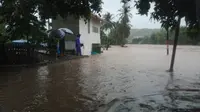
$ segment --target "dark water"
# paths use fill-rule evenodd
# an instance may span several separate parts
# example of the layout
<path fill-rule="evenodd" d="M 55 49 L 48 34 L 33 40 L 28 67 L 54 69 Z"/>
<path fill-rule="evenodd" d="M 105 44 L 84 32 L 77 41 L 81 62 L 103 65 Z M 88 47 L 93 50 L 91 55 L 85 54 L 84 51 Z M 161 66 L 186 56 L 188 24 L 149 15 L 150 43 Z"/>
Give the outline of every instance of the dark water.
<path fill-rule="evenodd" d="M 11 112 L 91 112 L 154 112 L 158 111 L 167 112 L 177 111 L 184 112 L 188 112 L 192 111 L 197 112 L 200 107 L 200 47 L 188 46 L 180 46 L 177 52 L 177 56 L 175 64 L 175 70 L 174 74 L 166 72 L 169 67 L 171 56 L 166 56 L 165 46 L 139 45 L 134 45 L 127 48 L 114 47 L 107 51 L 101 55 L 92 56 L 88 58 L 74 60 L 36 68 L 12 71 L 5 73 L 1 72 L 0 81 L 0 111 Z"/>

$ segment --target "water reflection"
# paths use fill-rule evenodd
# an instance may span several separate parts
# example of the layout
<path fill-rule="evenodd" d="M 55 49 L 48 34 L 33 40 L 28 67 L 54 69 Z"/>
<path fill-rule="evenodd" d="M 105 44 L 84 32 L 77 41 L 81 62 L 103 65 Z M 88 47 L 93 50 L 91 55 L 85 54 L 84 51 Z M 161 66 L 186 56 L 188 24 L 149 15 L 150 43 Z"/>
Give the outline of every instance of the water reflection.
<path fill-rule="evenodd" d="M 81 92 L 82 90 L 80 86 L 79 85 L 80 80 L 79 78 L 81 74 L 79 71 L 80 67 L 81 66 L 79 61 L 75 60 L 71 62 L 60 63 L 62 64 L 57 64 L 53 66 L 51 66 L 50 71 L 49 73 L 52 78 L 52 79 L 49 84 L 48 89 L 48 110 L 53 112 L 56 111 L 61 111 L 59 112 L 68 111 L 85 111 L 83 110 L 87 108 L 84 107 L 85 100 L 81 100 Z M 71 65 L 73 62 L 74 66 Z"/>
<path fill-rule="evenodd" d="M 75 60 L 68 62 L 55 64 L 53 65 L 40 67 L 36 69 L 29 69 L 25 70 L 16 76 L 21 80 L 10 81 L 6 83 L 7 86 L 2 88 L 0 92 L 7 95 L 3 95 L 1 96 L 5 96 L 9 99 L 5 99 L 2 101 L 2 105 L 9 111 L 21 112 L 36 111 L 41 112 L 45 111 L 50 112 L 61 111 L 59 112 L 66 111 L 72 111 L 70 112 L 77 111 L 83 111 L 88 110 L 89 106 L 88 106 L 91 101 L 91 99 L 82 94 L 82 88 L 80 87 L 82 74 L 80 71 L 81 65 L 80 61 Z M 15 76 L 11 76 L 10 75 L 9 80 L 13 78 L 11 77 L 17 77 Z M 90 101 L 88 104 L 88 100 L 90 100 Z"/>

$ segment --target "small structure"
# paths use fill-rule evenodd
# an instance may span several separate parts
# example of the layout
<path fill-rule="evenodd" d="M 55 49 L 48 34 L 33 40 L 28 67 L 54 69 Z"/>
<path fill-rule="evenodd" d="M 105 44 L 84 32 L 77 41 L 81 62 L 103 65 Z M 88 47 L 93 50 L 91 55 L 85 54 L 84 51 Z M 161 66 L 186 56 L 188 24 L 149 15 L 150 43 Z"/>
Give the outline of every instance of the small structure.
<path fill-rule="evenodd" d="M 27 41 L 20 40 L 16 40 L 16 41 L 11 42 L 13 43 L 8 43 L 2 44 L 3 48 L 2 50 L 1 48 L 1 52 L 3 52 L 3 60 L 0 60 L 0 64 L 6 64 L 10 65 L 21 64 L 32 64 L 36 63 L 40 61 L 38 57 L 38 53 L 37 53 L 34 45 L 31 45 L 27 43 Z"/>
<path fill-rule="evenodd" d="M 59 16 L 54 20 L 52 20 L 52 29 L 67 28 L 71 29 L 74 33 L 75 34 L 81 34 L 81 39 L 80 37 L 81 44 L 85 45 L 82 48 L 82 55 L 90 55 L 95 51 L 91 51 L 95 48 L 92 48 L 92 46 L 96 46 L 101 44 L 100 33 L 100 29 L 102 21 L 103 20 L 99 17 L 95 15 L 92 15 L 91 19 L 87 21 L 86 22 L 83 18 L 79 19 L 75 19 L 74 17 L 70 16 L 69 17 L 64 19 Z M 75 49 L 75 37 L 74 35 L 72 36 L 67 36 L 65 39 L 65 50 L 70 51 L 74 51 Z"/>

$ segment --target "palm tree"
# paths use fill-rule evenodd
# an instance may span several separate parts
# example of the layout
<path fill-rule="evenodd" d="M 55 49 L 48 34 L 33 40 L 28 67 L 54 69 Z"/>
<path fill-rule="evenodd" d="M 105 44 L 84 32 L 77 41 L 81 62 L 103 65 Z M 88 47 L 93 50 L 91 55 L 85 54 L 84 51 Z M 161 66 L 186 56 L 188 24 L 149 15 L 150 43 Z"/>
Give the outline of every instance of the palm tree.
<path fill-rule="evenodd" d="M 129 3 L 131 0 L 121 0 L 121 3 L 123 3 L 123 5 L 121 9 L 118 11 L 120 12 L 119 14 L 120 18 L 119 16 L 119 22 L 120 24 L 119 25 L 118 32 L 120 32 L 119 40 L 120 40 L 122 48 L 125 44 L 125 38 L 128 38 L 130 34 L 131 25 L 130 22 L 130 18 L 132 18 L 132 14 L 130 13 L 131 11 L 131 7 Z"/>
<path fill-rule="evenodd" d="M 114 14 L 112 14 L 108 12 L 108 14 L 107 12 L 104 16 L 103 14 L 103 18 L 105 22 L 105 23 L 102 28 L 102 29 L 107 30 L 114 28 L 113 27 L 113 17 L 114 19 L 113 15 Z"/>
<path fill-rule="evenodd" d="M 120 29 L 120 23 L 118 22 L 113 22 L 113 27 L 110 31 L 110 32 L 108 36 L 113 39 L 114 43 L 112 44 L 118 44 L 116 45 L 120 44 L 120 32 L 121 34 L 119 27 Z"/>
<path fill-rule="evenodd" d="M 108 36 L 106 33 L 107 32 L 111 33 L 110 32 L 113 28 L 114 27 L 113 20 L 114 16 L 113 18 L 113 14 L 112 14 L 108 12 L 108 14 L 107 12 L 104 16 L 103 14 L 103 18 L 105 22 L 103 26 L 101 28 L 101 36 L 102 44 L 106 44 L 108 47 L 110 43 L 109 41 Z"/>
<path fill-rule="evenodd" d="M 119 14 L 120 18 L 119 19 L 120 21 L 126 23 L 126 24 L 130 22 L 130 18 L 132 18 L 132 14 L 130 13 L 131 11 L 131 7 L 128 2 L 124 3 L 125 2 L 122 2 L 123 4 L 122 8 L 118 11 L 121 12 Z M 121 0 L 123 1 L 125 0 Z"/>
<path fill-rule="evenodd" d="M 121 3 L 125 4 L 130 2 L 132 0 L 121 0 Z"/>

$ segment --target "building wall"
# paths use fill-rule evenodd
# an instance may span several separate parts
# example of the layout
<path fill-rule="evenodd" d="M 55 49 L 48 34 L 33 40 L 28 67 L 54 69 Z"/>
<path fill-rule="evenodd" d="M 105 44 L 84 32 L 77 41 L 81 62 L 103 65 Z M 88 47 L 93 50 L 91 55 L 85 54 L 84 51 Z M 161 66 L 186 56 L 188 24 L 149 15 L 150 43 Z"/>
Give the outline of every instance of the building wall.
<path fill-rule="evenodd" d="M 91 36 L 90 34 L 91 38 L 91 42 L 94 43 L 99 43 L 100 44 L 101 43 L 100 34 L 100 29 L 101 25 L 99 20 L 92 19 L 91 22 Z M 98 29 L 98 33 L 94 32 L 93 31 L 93 27 L 96 27 Z"/>
<path fill-rule="evenodd" d="M 86 23 L 85 23 L 84 19 L 80 19 L 79 22 L 79 31 L 81 35 L 80 41 L 82 41 L 80 42 L 84 44 L 84 47 L 82 47 L 82 51 L 83 55 L 90 55 L 91 54 L 91 50 L 89 49 L 91 49 L 90 34 L 89 32 L 88 34 L 88 24 L 90 24 L 89 21 Z"/>
<path fill-rule="evenodd" d="M 65 50 L 75 50 L 75 41 L 65 41 Z"/>
<path fill-rule="evenodd" d="M 84 55 L 91 55 L 92 48 L 92 44 L 95 43 L 95 44 L 98 43 L 100 44 L 101 43 L 100 40 L 100 21 L 97 22 L 92 19 L 86 23 L 85 23 L 84 19 L 80 19 L 79 22 L 79 29 L 81 36 L 81 43 L 85 44 L 84 45 L 84 48 L 82 48 L 83 54 Z M 97 28 L 98 29 L 98 33 L 93 32 L 93 26 Z"/>
<path fill-rule="evenodd" d="M 81 35 L 80 41 L 84 44 L 84 47 L 82 47 L 82 54 L 85 55 L 91 55 L 92 45 L 93 44 L 101 43 L 100 40 L 100 21 L 95 19 L 92 19 L 86 23 L 83 18 L 79 20 L 72 18 L 74 17 L 68 17 L 67 19 L 63 19 L 60 17 L 56 18 L 58 19 L 52 21 L 52 25 L 53 29 L 64 28 L 68 28 L 70 29 L 76 34 L 80 33 Z M 70 50 L 74 48 L 75 50 L 75 36 L 69 36 L 69 35 L 65 37 L 66 42 L 66 47 L 67 51 L 68 49 Z M 96 27 L 98 30 L 98 34 L 97 32 L 93 32 L 93 27 Z"/>
<path fill-rule="evenodd" d="M 55 19 L 57 20 L 52 20 L 52 27 L 53 29 L 64 28 L 68 28 L 74 32 L 75 34 L 79 33 L 79 20 L 74 18 L 75 17 L 70 16 L 64 19 L 61 17 L 59 16 Z"/>

